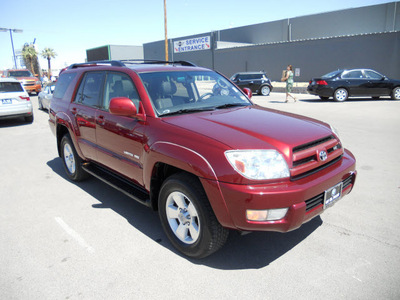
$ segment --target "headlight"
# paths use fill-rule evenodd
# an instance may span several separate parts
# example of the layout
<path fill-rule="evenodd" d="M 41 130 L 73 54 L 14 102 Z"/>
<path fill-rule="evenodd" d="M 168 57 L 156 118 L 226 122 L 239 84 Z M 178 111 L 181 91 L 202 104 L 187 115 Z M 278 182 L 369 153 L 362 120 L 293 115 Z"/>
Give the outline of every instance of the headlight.
<path fill-rule="evenodd" d="M 334 126 L 330 125 L 329 125 L 333 133 L 339 138 L 340 138 L 338 131 Z"/>
<path fill-rule="evenodd" d="M 290 175 L 288 166 L 285 160 L 281 154 L 275 150 L 232 150 L 225 152 L 225 156 L 234 169 L 243 176 L 249 179 L 257 180 L 274 179 L 289 177 Z"/>

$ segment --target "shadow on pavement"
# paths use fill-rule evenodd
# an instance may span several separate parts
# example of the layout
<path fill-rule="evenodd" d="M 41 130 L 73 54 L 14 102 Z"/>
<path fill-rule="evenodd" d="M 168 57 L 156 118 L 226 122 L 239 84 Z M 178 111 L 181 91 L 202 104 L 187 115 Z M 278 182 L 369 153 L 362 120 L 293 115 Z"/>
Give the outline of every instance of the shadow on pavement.
<path fill-rule="evenodd" d="M 217 252 L 210 256 L 200 260 L 191 259 L 185 257 L 176 250 L 170 243 L 164 233 L 157 213 L 130 198 L 99 180 L 93 177 L 83 182 L 71 182 L 66 175 L 61 158 L 55 158 L 46 164 L 59 176 L 77 186 L 100 202 L 92 205 L 93 208 L 100 209 L 111 209 L 126 219 L 130 224 L 157 243 L 190 261 L 194 264 L 203 265 L 213 268 L 225 270 L 246 269 L 256 269 L 264 267 L 268 265 L 289 251 L 306 238 L 322 224 L 321 218 L 317 217 L 296 230 L 285 234 L 273 232 L 256 232 L 242 236 L 235 231 L 231 231 L 227 242 L 224 247 Z"/>

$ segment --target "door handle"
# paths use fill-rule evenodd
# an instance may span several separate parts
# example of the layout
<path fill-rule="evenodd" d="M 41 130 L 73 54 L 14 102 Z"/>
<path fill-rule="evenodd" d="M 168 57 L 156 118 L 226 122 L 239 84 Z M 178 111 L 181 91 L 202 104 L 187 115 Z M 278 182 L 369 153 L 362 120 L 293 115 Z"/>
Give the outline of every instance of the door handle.
<path fill-rule="evenodd" d="M 98 117 L 97 115 L 96 121 L 98 125 L 104 126 L 105 124 L 105 117 L 103 115 L 99 115 Z"/>

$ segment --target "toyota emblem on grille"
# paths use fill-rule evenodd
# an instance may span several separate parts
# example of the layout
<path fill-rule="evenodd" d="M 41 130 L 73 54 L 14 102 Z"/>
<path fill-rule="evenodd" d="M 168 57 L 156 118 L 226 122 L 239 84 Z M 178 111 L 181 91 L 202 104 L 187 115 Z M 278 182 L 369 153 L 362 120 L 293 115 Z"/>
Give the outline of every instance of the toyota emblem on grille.
<path fill-rule="evenodd" d="M 320 151 L 319 156 L 319 157 L 321 161 L 325 161 L 327 159 L 327 155 L 326 151 L 322 150 L 324 151 Z"/>

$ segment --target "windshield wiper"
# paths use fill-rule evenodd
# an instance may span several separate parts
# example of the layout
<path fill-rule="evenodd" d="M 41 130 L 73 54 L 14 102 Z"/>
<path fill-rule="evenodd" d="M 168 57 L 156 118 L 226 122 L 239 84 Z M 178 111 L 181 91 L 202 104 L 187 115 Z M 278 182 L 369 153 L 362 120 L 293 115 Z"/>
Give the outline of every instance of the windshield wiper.
<path fill-rule="evenodd" d="M 215 109 L 220 109 L 233 107 L 242 106 L 247 106 L 251 104 L 243 103 L 225 103 L 227 104 L 223 104 L 215 107 Z"/>
<path fill-rule="evenodd" d="M 207 111 L 216 109 L 213 107 L 203 107 L 205 108 L 200 108 L 186 109 L 182 109 L 175 111 L 164 113 L 159 115 L 161 118 L 161 116 L 165 116 L 179 114 L 190 113 L 194 112 Z"/>

